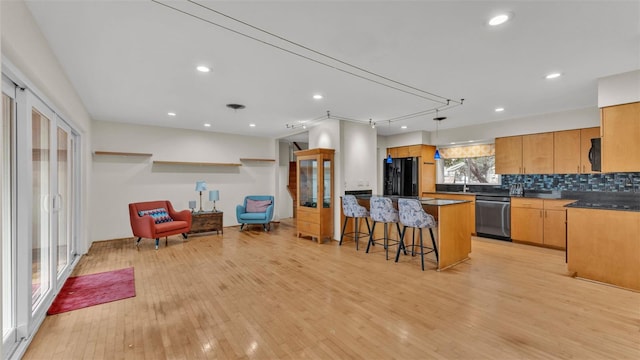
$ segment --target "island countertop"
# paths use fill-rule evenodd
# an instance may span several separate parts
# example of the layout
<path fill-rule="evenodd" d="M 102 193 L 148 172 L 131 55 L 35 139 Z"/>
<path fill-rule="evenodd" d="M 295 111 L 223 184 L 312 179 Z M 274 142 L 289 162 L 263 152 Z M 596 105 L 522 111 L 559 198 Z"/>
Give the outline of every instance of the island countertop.
<path fill-rule="evenodd" d="M 410 199 L 419 199 L 422 205 L 439 206 L 445 206 L 469 202 L 471 201 L 465 200 L 436 199 L 429 197 L 406 196 L 390 195 L 354 195 L 358 199 L 369 200 L 372 196 L 381 197 L 386 197 L 391 199 L 394 204 L 398 202 L 396 201 L 401 198 Z"/>
<path fill-rule="evenodd" d="M 437 226 L 434 231 L 438 248 L 439 256 L 437 262 L 437 270 L 444 270 L 468 259 L 471 252 L 471 246 L 472 224 L 475 220 L 471 216 L 472 202 L 467 200 L 460 200 L 438 199 L 426 197 L 408 196 L 383 196 L 391 199 L 395 208 L 397 208 L 397 200 L 403 198 L 418 199 L 421 203 L 425 211 L 433 216 L 437 222 Z M 368 209 L 370 204 L 370 197 L 380 195 L 354 195 L 360 204 Z"/>

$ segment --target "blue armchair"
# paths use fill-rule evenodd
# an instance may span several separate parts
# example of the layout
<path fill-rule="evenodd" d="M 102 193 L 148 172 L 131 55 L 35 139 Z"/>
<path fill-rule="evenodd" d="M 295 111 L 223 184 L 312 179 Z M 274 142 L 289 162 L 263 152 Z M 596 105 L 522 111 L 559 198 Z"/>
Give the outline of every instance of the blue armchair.
<path fill-rule="evenodd" d="M 274 196 L 264 195 L 250 195 L 245 197 L 243 205 L 237 205 L 236 212 L 237 220 L 241 225 L 240 231 L 242 231 L 245 224 L 262 224 L 265 232 L 270 229 L 270 223 L 273 218 L 274 208 Z"/>

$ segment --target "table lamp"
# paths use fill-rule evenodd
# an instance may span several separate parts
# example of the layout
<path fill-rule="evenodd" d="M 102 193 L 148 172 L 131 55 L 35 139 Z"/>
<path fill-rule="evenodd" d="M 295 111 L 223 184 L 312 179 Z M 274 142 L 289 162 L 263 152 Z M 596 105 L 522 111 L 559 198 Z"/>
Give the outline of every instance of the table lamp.
<path fill-rule="evenodd" d="M 195 191 L 199 192 L 200 198 L 200 207 L 199 212 L 201 212 L 203 211 L 202 204 L 202 192 L 207 190 L 207 186 L 205 181 L 196 181 L 196 184 Z"/>
<path fill-rule="evenodd" d="M 217 190 L 213 190 L 209 191 L 209 200 L 212 201 L 213 201 L 213 212 L 217 212 L 217 210 L 215 206 L 215 201 L 218 201 L 219 199 L 219 191 Z"/>

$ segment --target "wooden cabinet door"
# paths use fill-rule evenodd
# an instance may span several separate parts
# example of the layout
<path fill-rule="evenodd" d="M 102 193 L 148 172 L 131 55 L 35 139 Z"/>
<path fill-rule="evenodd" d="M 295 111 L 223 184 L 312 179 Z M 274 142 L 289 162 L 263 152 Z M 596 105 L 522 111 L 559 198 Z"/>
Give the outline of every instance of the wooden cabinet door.
<path fill-rule="evenodd" d="M 435 192 L 436 176 L 436 163 L 434 158 L 435 150 L 435 146 L 429 145 L 420 145 L 420 154 L 417 156 L 420 156 L 419 162 L 420 170 L 420 183 L 419 194 L 422 194 L 424 192 Z"/>
<path fill-rule="evenodd" d="M 591 170 L 591 164 L 589 160 L 589 151 L 591 147 L 591 139 L 600 137 L 600 127 L 595 127 L 591 128 L 580 129 L 580 163 L 581 169 L 580 173 L 590 174 L 591 173 L 598 173 Z"/>
<path fill-rule="evenodd" d="M 421 156 L 421 149 L 422 145 L 413 145 L 408 147 L 408 156 L 411 157 L 417 157 Z"/>
<path fill-rule="evenodd" d="M 517 208 L 511 207 L 511 238 L 514 240 L 540 244 L 543 244 L 543 209 L 529 208 Z"/>
<path fill-rule="evenodd" d="M 602 172 L 636 172 L 640 170 L 640 133 L 640 102 L 602 108 L 601 113 L 601 131 L 602 141 L 601 148 Z"/>
<path fill-rule="evenodd" d="M 522 159 L 523 173 L 528 174 L 551 174 L 554 172 L 553 165 L 554 147 L 553 133 L 540 133 L 536 134 L 526 135 L 522 136 Z"/>
<path fill-rule="evenodd" d="M 397 158 L 398 156 L 398 149 L 396 148 L 387 148 L 387 155 L 389 155 L 393 158 Z"/>
<path fill-rule="evenodd" d="M 495 138 L 495 172 L 498 174 L 517 174 L 522 173 L 522 136 L 514 136 L 510 137 Z"/>
<path fill-rule="evenodd" d="M 574 130 L 553 132 L 554 143 L 553 141 L 553 165 L 555 174 L 571 174 L 580 173 L 580 167 L 581 131 L 578 129 Z"/>
<path fill-rule="evenodd" d="M 544 225 L 543 244 L 550 246 L 565 249 L 566 247 L 566 210 L 544 210 Z"/>
<path fill-rule="evenodd" d="M 400 158 L 405 158 L 410 157 L 410 147 L 408 146 L 404 146 L 396 148 L 397 150 L 397 157 Z"/>

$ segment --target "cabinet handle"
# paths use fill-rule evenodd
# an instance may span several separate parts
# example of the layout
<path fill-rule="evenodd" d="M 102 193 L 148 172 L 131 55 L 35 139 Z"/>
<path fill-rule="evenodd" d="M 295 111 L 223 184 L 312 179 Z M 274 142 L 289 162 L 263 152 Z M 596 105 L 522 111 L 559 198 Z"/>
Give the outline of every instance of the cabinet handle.
<path fill-rule="evenodd" d="M 577 168 L 577 172 L 580 173 L 580 165 L 578 165 Z"/>
<path fill-rule="evenodd" d="M 583 165 L 583 173 L 586 173 L 586 165 Z"/>
<path fill-rule="evenodd" d="M 540 210 L 540 216 L 542 219 L 542 216 L 543 218 L 542 213 L 544 211 Z"/>
<path fill-rule="evenodd" d="M 543 217 L 547 218 L 548 216 L 546 209 L 545 212 L 544 210 L 545 216 Z"/>

